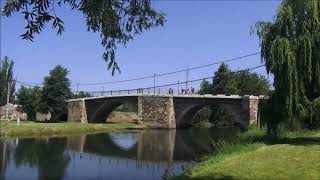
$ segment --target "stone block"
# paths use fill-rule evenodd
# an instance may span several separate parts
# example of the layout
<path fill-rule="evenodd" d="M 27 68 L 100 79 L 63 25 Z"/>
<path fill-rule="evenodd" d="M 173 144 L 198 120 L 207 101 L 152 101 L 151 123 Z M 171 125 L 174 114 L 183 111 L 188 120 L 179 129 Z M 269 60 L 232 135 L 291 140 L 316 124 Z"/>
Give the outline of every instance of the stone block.
<path fill-rule="evenodd" d="M 138 115 L 141 119 L 141 120 L 147 127 L 154 128 L 174 128 L 176 127 L 174 110 L 173 99 L 171 96 L 140 96 L 138 99 Z"/>
<path fill-rule="evenodd" d="M 45 122 L 50 120 L 51 118 L 51 113 L 50 112 L 46 113 L 42 113 L 38 112 L 36 114 L 36 121 Z"/>
<path fill-rule="evenodd" d="M 85 104 L 85 100 L 83 99 L 75 101 L 69 101 L 68 104 L 68 122 L 76 122 L 87 123 L 87 116 Z"/>

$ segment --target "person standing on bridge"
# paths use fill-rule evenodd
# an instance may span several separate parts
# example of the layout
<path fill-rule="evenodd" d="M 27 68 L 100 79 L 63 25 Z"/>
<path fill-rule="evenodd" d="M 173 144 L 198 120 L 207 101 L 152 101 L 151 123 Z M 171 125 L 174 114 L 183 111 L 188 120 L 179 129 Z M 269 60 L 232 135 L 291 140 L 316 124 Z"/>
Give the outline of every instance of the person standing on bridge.
<path fill-rule="evenodd" d="M 195 94 L 195 90 L 192 86 L 191 88 L 191 94 L 194 95 Z"/>

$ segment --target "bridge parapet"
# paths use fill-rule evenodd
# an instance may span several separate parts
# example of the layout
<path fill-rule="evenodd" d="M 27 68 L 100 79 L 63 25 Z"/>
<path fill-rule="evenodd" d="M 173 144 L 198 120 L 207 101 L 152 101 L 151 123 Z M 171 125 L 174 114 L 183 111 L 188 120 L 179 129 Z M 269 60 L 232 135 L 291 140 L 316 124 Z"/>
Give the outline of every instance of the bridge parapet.
<path fill-rule="evenodd" d="M 217 94 L 219 95 L 206 94 L 202 95 L 198 94 L 183 94 L 178 95 L 168 94 L 131 94 L 127 95 L 115 95 L 109 96 L 111 95 L 105 96 L 98 96 L 82 98 L 72 99 L 68 100 L 68 102 L 87 100 L 101 99 L 108 98 L 117 98 L 122 97 L 120 98 L 129 97 L 176 97 L 193 98 L 213 98 L 232 99 L 241 99 L 246 96 L 248 96 L 250 95 L 239 96 L 241 95 L 227 95 Z M 269 97 L 260 95 L 261 96 L 251 96 L 252 97 L 259 97 L 259 99 L 269 99 L 267 98 Z"/>

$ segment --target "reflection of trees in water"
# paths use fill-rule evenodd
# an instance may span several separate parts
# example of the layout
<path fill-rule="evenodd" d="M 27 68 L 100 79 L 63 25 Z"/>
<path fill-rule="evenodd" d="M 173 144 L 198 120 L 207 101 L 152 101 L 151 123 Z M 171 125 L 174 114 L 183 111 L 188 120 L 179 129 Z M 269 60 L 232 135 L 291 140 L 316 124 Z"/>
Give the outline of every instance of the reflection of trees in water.
<path fill-rule="evenodd" d="M 32 167 L 38 168 L 38 179 L 61 179 L 65 176 L 65 171 L 70 160 L 69 155 L 65 151 L 66 145 L 65 138 L 54 138 L 47 141 L 31 139 L 24 139 L 20 140 L 19 145 L 16 147 L 14 155 L 15 163 L 17 167 L 21 166 L 26 164 Z"/>
<path fill-rule="evenodd" d="M 202 129 L 189 129 L 185 130 L 177 131 L 175 146 L 174 157 L 175 160 L 192 160 L 196 159 L 202 154 L 203 154 L 207 153 L 211 151 L 211 148 L 209 138 L 211 137 L 209 133 L 208 129 L 204 129 L 200 128 Z"/>
<path fill-rule="evenodd" d="M 172 162 L 168 162 L 168 165 L 164 172 L 163 176 L 162 174 L 162 179 L 165 180 L 169 180 L 174 174 L 174 164 Z"/>
<path fill-rule="evenodd" d="M 193 160 L 197 159 L 203 155 L 214 151 L 215 147 L 212 146 L 212 140 L 216 140 L 221 139 L 225 141 L 229 141 L 235 138 L 239 132 L 239 128 L 235 127 L 231 127 L 227 128 L 194 128 L 183 130 L 177 131 L 176 138 L 174 154 L 174 160 Z"/>
<path fill-rule="evenodd" d="M 9 164 L 10 160 L 10 151 L 11 149 L 8 143 L 4 140 L 0 140 L 0 164 L 1 162 L 0 167 L 0 180 L 4 179 L 7 165 Z"/>

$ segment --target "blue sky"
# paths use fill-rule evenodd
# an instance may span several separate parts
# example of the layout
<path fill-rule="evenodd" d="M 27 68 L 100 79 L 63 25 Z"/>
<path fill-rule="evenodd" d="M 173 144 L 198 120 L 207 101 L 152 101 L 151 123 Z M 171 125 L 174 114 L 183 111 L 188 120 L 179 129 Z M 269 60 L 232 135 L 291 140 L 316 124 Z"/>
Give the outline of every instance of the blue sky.
<path fill-rule="evenodd" d="M 125 47 L 119 47 L 117 51 L 117 59 L 123 73 L 111 77 L 111 72 L 107 70 L 107 64 L 102 60 L 103 48 L 100 44 L 99 33 L 88 32 L 82 14 L 77 11 L 70 11 L 66 8 L 60 9 L 58 13 L 64 21 L 66 30 L 61 36 L 57 36 L 55 31 L 51 29 L 51 24 L 32 42 L 23 40 L 18 36 L 24 32 L 25 22 L 19 13 L 9 18 L 1 17 L 1 58 L 6 55 L 15 61 L 15 75 L 18 80 L 29 82 L 42 82 L 43 77 L 56 65 L 60 64 L 69 69 L 69 77 L 74 85 L 78 83 L 89 83 L 119 80 L 173 71 L 214 62 L 220 60 L 227 59 L 259 51 L 259 45 L 258 36 L 249 34 L 251 27 L 260 20 L 271 22 L 281 1 L 164 1 L 158 0 L 153 2 L 155 8 L 167 14 L 165 26 L 147 31 L 138 36 Z M 80 86 L 78 90 L 111 90 L 153 86 L 153 79 L 127 83 L 91 86 Z M 260 55 L 229 63 L 233 70 L 251 67 L 261 64 Z M 158 85 L 186 81 L 186 72 L 155 79 Z M 196 79 L 211 76 L 218 66 L 211 67 L 189 72 L 189 79 Z M 265 74 L 265 69 L 261 68 L 254 71 Z M 192 86 L 198 87 L 199 82 Z M 77 86 L 73 86 L 74 91 Z"/>

